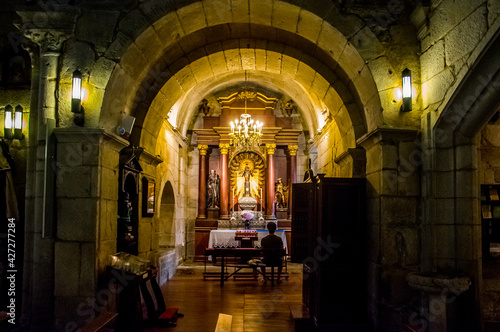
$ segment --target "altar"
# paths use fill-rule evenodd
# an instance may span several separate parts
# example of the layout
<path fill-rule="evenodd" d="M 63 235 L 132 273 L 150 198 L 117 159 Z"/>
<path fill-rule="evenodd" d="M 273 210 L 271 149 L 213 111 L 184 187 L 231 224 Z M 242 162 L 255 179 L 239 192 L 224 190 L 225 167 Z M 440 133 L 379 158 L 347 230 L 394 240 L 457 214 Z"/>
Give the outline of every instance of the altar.
<path fill-rule="evenodd" d="M 227 247 L 232 246 L 236 247 L 239 241 L 235 240 L 236 230 L 212 230 L 209 237 L 208 248 L 214 248 L 214 245 L 223 246 Z M 276 230 L 274 234 L 282 239 L 284 248 L 286 252 L 288 252 L 286 236 L 284 230 Z M 258 239 L 255 244 L 261 245 L 260 244 L 261 239 L 270 233 L 266 230 L 257 230 Z"/>
<path fill-rule="evenodd" d="M 245 246 L 254 244 L 267 234 L 266 225 L 270 222 L 275 222 L 281 230 L 275 233 L 283 239 L 284 244 L 291 241 L 291 210 L 292 184 L 297 182 L 297 155 L 301 130 L 293 128 L 293 118 L 274 111 L 279 99 L 251 90 L 233 91 L 229 95 L 217 97 L 217 101 L 220 105 L 220 115 L 204 116 L 202 128 L 194 129 L 199 156 L 198 179 L 198 214 L 195 221 L 195 259 L 203 259 L 206 248 L 214 245 L 215 241 L 225 241 L 224 245 L 232 241 L 236 244 L 235 231 L 239 229 L 251 229 L 259 231 L 259 239 L 246 240 Z"/>

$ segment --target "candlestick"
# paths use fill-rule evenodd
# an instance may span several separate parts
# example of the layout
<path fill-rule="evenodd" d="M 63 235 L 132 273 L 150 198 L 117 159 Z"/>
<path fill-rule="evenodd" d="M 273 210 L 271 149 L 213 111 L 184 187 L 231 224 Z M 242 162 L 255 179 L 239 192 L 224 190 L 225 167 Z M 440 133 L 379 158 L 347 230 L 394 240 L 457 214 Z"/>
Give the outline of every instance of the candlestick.
<path fill-rule="evenodd" d="M 261 202 L 261 217 L 262 215 L 263 207 L 262 204 L 263 206 L 262 202 L 263 200 L 262 193 L 262 188 L 260 188 L 261 190 L 261 196 L 260 194 Z"/>

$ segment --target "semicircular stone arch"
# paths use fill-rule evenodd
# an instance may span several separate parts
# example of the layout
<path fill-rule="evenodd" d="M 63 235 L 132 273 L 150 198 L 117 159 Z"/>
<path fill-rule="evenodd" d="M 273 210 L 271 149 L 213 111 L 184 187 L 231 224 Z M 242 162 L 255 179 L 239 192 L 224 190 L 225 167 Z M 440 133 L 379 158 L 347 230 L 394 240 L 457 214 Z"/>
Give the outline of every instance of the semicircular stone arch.
<path fill-rule="evenodd" d="M 159 231 L 158 229 L 159 243 L 160 248 L 171 248 L 175 247 L 175 235 L 176 231 L 175 218 L 175 196 L 173 188 L 171 182 L 167 181 L 165 184 L 161 195 L 159 216 L 158 223 Z"/>
<path fill-rule="evenodd" d="M 259 22 L 260 24 L 234 22 L 234 17 L 209 20 L 214 14 L 208 6 L 202 6 L 198 3 L 183 7 L 174 12 L 170 12 L 143 29 L 139 28 L 134 31 L 128 31 L 129 36 L 140 33 L 124 51 L 110 78 L 103 101 L 100 126 L 111 129 L 116 127 L 120 112 L 132 114 L 137 118 L 136 126 L 141 128 L 152 101 L 168 80 L 173 78 L 177 80 L 183 72 L 190 71 L 193 78 L 197 78 L 190 65 L 199 59 L 210 59 L 211 54 L 234 52 L 241 54 L 240 61 L 244 60 L 248 44 L 254 45 L 255 61 L 259 58 L 257 52 L 270 52 L 299 61 L 307 68 L 314 71 L 313 76 L 321 77 L 342 99 L 349 116 L 355 128 L 355 139 L 382 123 L 381 107 L 375 83 L 368 67 L 352 45 L 348 43 L 345 37 L 325 21 L 313 15 L 308 16 L 310 27 L 315 26 L 318 33 L 302 32 L 296 29 L 295 33 L 286 30 L 277 23 L 269 22 Z M 187 28 L 181 25 L 183 15 L 188 15 L 190 21 L 199 21 L 202 17 L 205 23 Z M 218 36 L 216 38 L 227 38 L 228 33 L 233 39 L 224 42 L 209 40 L 207 36 Z M 172 106 L 176 101 L 175 94 L 169 93 Z M 120 22 L 120 27 L 126 27 L 127 17 Z M 292 11 L 292 5 L 283 2 L 282 5 Z M 217 49 L 218 42 L 224 49 Z M 302 13 L 301 20 L 305 19 L 306 15 Z M 318 94 L 317 99 L 326 98 Z M 198 75 L 205 72 L 200 68 Z M 289 23 L 298 27 L 298 23 Z M 114 96 L 122 96 L 119 100 Z"/>

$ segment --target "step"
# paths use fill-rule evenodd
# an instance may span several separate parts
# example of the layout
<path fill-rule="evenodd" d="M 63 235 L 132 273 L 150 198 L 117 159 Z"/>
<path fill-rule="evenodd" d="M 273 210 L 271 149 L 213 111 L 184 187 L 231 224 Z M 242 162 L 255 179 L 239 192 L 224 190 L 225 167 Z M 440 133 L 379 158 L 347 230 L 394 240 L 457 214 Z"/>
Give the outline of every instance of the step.
<path fill-rule="evenodd" d="M 290 311 L 290 315 L 294 321 L 295 327 L 295 331 L 308 332 L 315 331 L 315 326 L 309 314 L 309 312 L 306 306 L 302 304 L 289 304 Z"/>

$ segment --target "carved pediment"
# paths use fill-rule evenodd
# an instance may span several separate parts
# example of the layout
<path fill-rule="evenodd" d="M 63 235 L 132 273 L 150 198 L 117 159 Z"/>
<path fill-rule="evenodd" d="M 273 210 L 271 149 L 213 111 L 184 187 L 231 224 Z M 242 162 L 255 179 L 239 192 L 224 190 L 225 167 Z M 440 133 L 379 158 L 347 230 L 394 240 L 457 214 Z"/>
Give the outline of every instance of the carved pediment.
<path fill-rule="evenodd" d="M 265 96 L 265 95 L 259 92 L 250 91 L 246 91 L 236 92 L 226 97 L 222 97 L 216 98 L 221 106 L 222 114 L 225 111 L 229 111 L 244 112 L 245 110 L 249 113 L 257 113 L 262 114 L 267 111 L 272 112 L 275 106 L 278 99 Z"/>
<path fill-rule="evenodd" d="M 121 167 L 130 171 L 134 171 L 137 173 L 139 173 L 143 171 L 142 167 L 140 165 L 139 160 L 139 156 L 142 152 L 142 149 L 136 148 L 127 148 L 123 150 L 122 151 L 120 155 L 120 165 Z"/>

